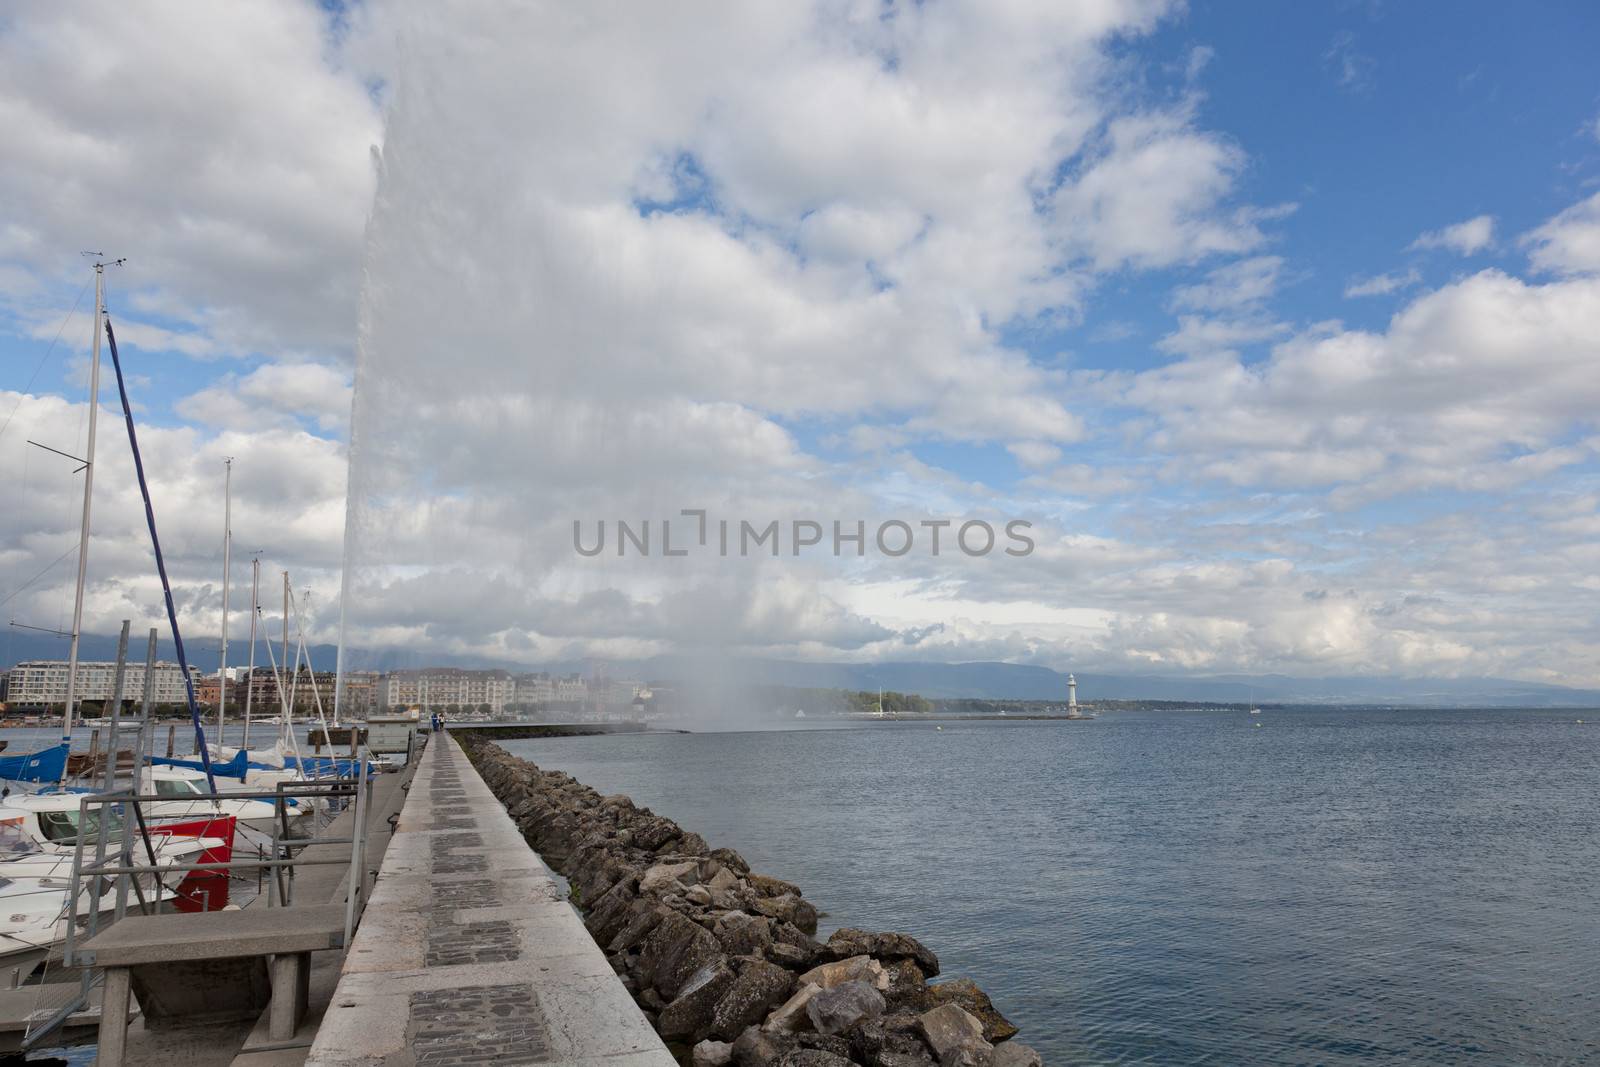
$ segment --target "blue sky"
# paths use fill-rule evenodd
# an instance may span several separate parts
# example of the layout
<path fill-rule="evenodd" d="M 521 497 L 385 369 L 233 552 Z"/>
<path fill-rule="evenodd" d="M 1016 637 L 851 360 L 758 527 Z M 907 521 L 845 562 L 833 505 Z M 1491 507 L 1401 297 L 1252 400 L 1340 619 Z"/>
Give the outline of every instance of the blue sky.
<path fill-rule="evenodd" d="M 328 606 L 339 598 L 349 388 L 358 360 L 374 393 L 370 481 L 444 494 L 410 541 L 374 549 L 369 639 L 549 659 L 672 651 L 687 629 L 730 651 L 807 657 L 986 658 L 1166 670 L 1498 674 L 1594 684 L 1600 605 L 1582 570 L 1600 559 L 1593 372 L 1600 193 L 1600 12 L 1589 5 L 1218 4 L 875 4 L 862 1 L 697 14 L 674 23 L 555 22 L 536 4 L 483 16 L 396 4 L 257 4 L 177 15 L 193 51 L 153 19 L 119 28 L 150 61 L 87 45 L 101 12 L 31 12 L 0 30 L 0 102 L 18 132 L 0 228 L 0 404 L 19 421 L 0 435 L 0 461 L 35 487 L 47 476 L 18 438 L 80 426 L 87 321 L 81 307 L 35 381 L 29 380 L 86 275 L 76 251 L 96 244 L 131 260 L 109 280 L 141 415 L 165 456 L 195 612 L 212 612 L 219 547 L 206 531 L 223 455 L 235 455 L 250 536 L 294 566 Z M 1028 515 L 1044 530 L 1039 557 L 1010 570 L 918 561 L 691 576 L 573 564 L 557 532 L 574 507 L 635 514 L 704 498 L 730 509 Z M 32 576 L 71 532 L 51 520 L 11 522 L 0 595 Z M 415 606 L 425 574 L 447 587 L 498 590 L 493 621 Z M 137 527 L 109 504 L 106 566 L 138 564 Z M 600 592 L 626 606 L 586 631 L 563 620 Z M 111 582 L 98 602 L 109 620 L 140 598 Z M 357 526 L 396 520 L 369 498 Z M 721 604 L 709 622 L 673 604 Z M 508 546 L 486 565 L 472 541 Z"/>

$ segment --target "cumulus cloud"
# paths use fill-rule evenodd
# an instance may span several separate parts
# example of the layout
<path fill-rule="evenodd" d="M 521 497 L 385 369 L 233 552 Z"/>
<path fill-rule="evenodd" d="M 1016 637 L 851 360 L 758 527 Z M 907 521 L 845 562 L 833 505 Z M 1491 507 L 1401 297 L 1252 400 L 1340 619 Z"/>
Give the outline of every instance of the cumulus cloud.
<path fill-rule="evenodd" d="M 1471 255 L 1488 248 L 1493 242 L 1494 218 L 1489 215 L 1480 215 L 1471 219 L 1422 234 L 1408 247 L 1412 250 L 1444 249 L 1462 255 Z"/>
<path fill-rule="evenodd" d="M 1600 272 L 1600 192 L 1564 210 L 1522 238 L 1523 245 L 1528 248 L 1531 261 L 1536 269 L 1556 274 L 1579 274 Z"/>

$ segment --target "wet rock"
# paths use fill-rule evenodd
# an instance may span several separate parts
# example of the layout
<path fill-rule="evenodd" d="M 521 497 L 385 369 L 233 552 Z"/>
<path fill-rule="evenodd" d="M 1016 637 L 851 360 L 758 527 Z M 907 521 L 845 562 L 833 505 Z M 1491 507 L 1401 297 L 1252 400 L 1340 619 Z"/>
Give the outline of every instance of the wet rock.
<path fill-rule="evenodd" d="M 947 1003 L 957 1004 L 982 1023 L 984 1039 L 992 1043 L 1006 1040 L 1019 1033 L 1019 1029 L 1003 1017 L 986 994 L 970 979 L 960 978 L 927 987 L 931 1006 Z"/>
<path fill-rule="evenodd" d="M 660 1011 L 657 1025 L 660 1035 L 666 1039 L 692 1039 L 708 1036 L 712 1028 L 712 1019 L 714 1008 L 723 995 L 735 982 L 736 976 L 730 967 L 720 959 L 701 968 L 687 979 L 675 999 Z"/>
<path fill-rule="evenodd" d="M 799 983 L 814 983 L 825 989 L 849 982 L 864 981 L 880 992 L 889 988 L 889 977 L 881 964 L 867 956 L 858 956 L 816 966 L 799 977 Z"/>
<path fill-rule="evenodd" d="M 886 962 L 904 959 L 914 960 L 925 976 L 931 977 L 939 974 L 939 963 L 935 954 L 910 935 L 892 932 L 874 933 L 859 929 L 846 927 L 835 931 L 828 939 L 825 949 L 832 958 L 841 959 L 857 955 L 869 955 Z"/>
<path fill-rule="evenodd" d="M 983 1028 L 979 1020 L 954 1003 L 945 1003 L 918 1016 L 918 1027 L 922 1037 L 937 1056 L 941 1067 L 979 1067 L 979 1057 L 994 1047 L 982 1037 Z"/>
<path fill-rule="evenodd" d="M 864 1020 L 875 1018 L 884 1012 L 885 1002 L 881 994 L 867 981 L 856 980 L 845 982 L 823 990 L 811 998 L 807 1005 L 807 1014 L 817 1032 L 826 1035 L 840 1034 Z"/>
<path fill-rule="evenodd" d="M 1007 1041 L 995 1047 L 980 1058 L 979 1067 L 1042 1067 L 1042 1058 L 1038 1052 L 1029 1046 L 1013 1041 Z"/>
<path fill-rule="evenodd" d="M 710 1032 L 715 1036 L 734 1038 L 750 1026 L 761 1022 L 775 1006 L 784 1003 L 794 986 L 794 975 L 786 969 L 760 959 L 748 958 L 738 961 L 738 976 L 720 998 L 712 1014 Z"/>
<path fill-rule="evenodd" d="M 700 1042 L 693 1047 L 691 1054 L 692 1067 L 726 1067 L 733 1061 L 733 1044 L 708 1039 Z"/>
<path fill-rule="evenodd" d="M 662 893 L 680 883 L 685 886 L 693 884 L 698 881 L 698 867 L 692 860 L 679 863 L 663 863 L 652 866 L 644 874 L 639 883 L 639 892 L 644 893 Z"/>
<path fill-rule="evenodd" d="M 764 1031 L 779 1033 L 792 1033 L 810 1025 L 810 1020 L 806 1010 L 809 1003 L 815 996 L 822 992 L 822 987 L 812 983 L 799 984 L 798 989 L 778 1008 L 769 1014 L 762 1027 Z"/>

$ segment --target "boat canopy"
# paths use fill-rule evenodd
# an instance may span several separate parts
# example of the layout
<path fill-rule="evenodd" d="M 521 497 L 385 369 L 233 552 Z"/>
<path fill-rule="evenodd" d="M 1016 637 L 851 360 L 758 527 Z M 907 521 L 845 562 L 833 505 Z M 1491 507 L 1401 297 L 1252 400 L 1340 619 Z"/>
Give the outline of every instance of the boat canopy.
<path fill-rule="evenodd" d="M 64 779 L 68 753 L 68 745 L 63 743 L 54 747 L 30 753 L 7 756 L 0 756 L 0 779 L 29 782 L 56 782 Z"/>

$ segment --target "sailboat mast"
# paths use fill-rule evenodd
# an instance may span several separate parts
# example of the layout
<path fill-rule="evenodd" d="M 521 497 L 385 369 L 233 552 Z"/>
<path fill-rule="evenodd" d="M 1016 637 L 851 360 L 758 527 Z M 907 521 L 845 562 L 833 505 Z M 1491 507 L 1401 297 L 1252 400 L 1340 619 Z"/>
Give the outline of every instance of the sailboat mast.
<path fill-rule="evenodd" d="M 218 745 L 222 744 L 228 683 L 227 673 L 229 594 L 229 581 L 231 566 L 231 473 L 232 457 L 227 457 L 225 463 L 224 551 L 222 594 L 222 629 L 219 674 Z"/>
<path fill-rule="evenodd" d="M 64 744 L 70 744 L 77 693 L 77 676 L 90 530 L 99 388 L 101 338 L 104 310 L 103 280 L 105 263 L 98 260 L 95 264 L 95 304 L 91 367 L 86 456 L 84 462 L 84 487 L 73 612 L 71 628 L 62 740 Z"/>
<path fill-rule="evenodd" d="M 250 635 L 244 713 L 244 732 L 241 748 L 248 749 L 251 720 L 251 709 L 254 684 L 254 662 L 259 606 L 260 561 L 258 557 L 252 559 L 252 590 Z"/>
<path fill-rule="evenodd" d="M 289 651 L 289 602 L 290 596 L 289 575 L 286 570 L 282 572 L 283 584 L 283 609 L 282 660 L 286 673 L 289 669 L 288 661 Z M 286 724 L 292 722 L 293 708 L 286 705 L 285 716 Z M 293 679 L 285 679 L 280 682 L 280 687 L 284 684 Z M 279 696 L 286 697 L 287 691 Z"/>

